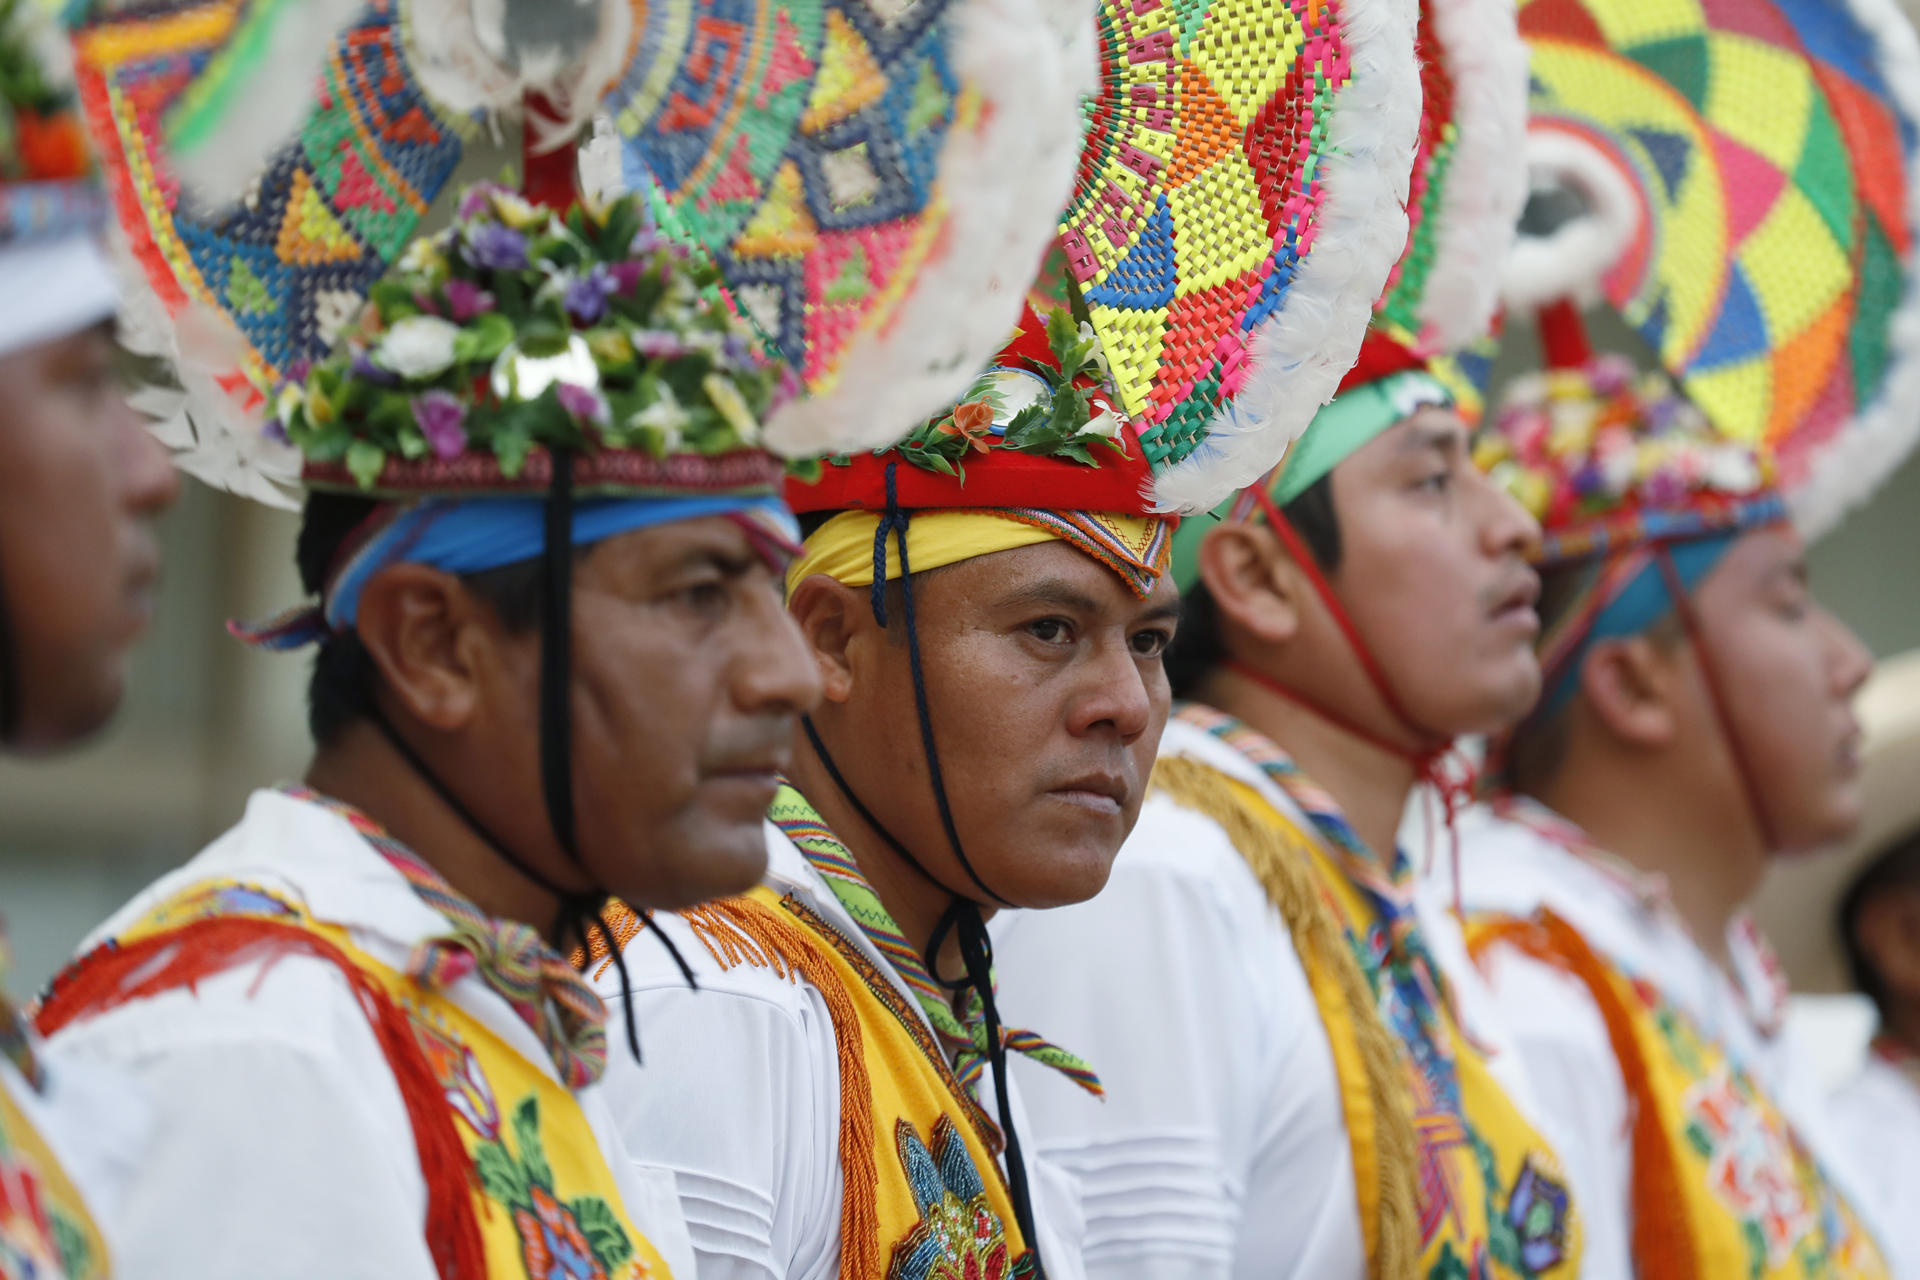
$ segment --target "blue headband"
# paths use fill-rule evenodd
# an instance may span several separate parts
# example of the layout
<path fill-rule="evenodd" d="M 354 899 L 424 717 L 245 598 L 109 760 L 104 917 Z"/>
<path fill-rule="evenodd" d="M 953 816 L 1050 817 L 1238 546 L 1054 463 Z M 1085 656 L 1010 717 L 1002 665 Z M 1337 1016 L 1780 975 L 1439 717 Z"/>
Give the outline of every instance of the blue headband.
<path fill-rule="evenodd" d="M 1583 637 L 1558 660 L 1550 681 L 1530 719 L 1546 719 L 1564 709 L 1579 685 L 1578 675 L 1588 652 L 1595 643 L 1644 633 L 1674 608 L 1664 576 L 1655 558 L 1658 548 L 1644 546 L 1623 554 L 1630 557 L 1624 583 L 1600 608 Z M 1702 538 L 1668 543 L 1663 546 L 1685 591 L 1690 595 L 1746 531 L 1733 530 Z M 1604 579 L 1612 566 L 1602 566 L 1594 589 L 1605 589 Z"/>
<path fill-rule="evenodd" d="M 229 630 L 249 643 L 277 650 L 297 648 L 356 626 L 360 595 L 373 576 L 390 565 L 415 562 L 457 574 L 477 573 L 535 559 L 545 548 L 546 498 L 516 497 L 431 498 L 396 507 L 386 523 L 353 553 L 328 584 L 319 608 L 307 606 L 255 628 L 230 624 Z M 579 500 L 573 514 L 573 546 L 586 547 L 622 534 L 674 522 L 712 516 L 746 517 L 777 541 L 797 544 L 799 528 L 780 497 L 765 494 L 662 498 L 630 497 Z"/>

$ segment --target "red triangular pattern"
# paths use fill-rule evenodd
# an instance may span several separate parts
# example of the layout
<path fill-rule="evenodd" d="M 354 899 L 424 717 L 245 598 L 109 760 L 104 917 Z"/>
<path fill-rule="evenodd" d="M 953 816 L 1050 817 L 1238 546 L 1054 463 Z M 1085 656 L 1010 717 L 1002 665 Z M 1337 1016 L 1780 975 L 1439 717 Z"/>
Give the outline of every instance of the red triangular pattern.
<path fill-rule="evenodd" d="M 1519 11 L 1519 24 L 1522 35 L 1530 41 L 1542 39 L 1557 39 L 1604 47 L 1607 42 L 1582 0 L 1534 0 Z"/>
<path fill-rule="evenodd" d="M 1725 199 L 1730 248 L 1737 249 L 1773 208 L 1788 179 L 1773 163 L 1748 147 L 1709 125 L 1706 130 L 1715 153 Z"/>

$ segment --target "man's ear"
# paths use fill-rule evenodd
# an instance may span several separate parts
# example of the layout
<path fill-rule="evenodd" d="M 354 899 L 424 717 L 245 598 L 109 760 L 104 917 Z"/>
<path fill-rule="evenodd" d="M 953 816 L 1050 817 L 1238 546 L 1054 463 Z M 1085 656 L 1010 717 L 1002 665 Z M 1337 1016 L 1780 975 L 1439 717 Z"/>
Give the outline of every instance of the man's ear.
<path fill-rule="evenodd" d="M 851 698 L 854 684 L 853 669 L 857 649 L 879 630 L 871 616 L 871 587 L 851 587 L 823 574 L 813 574 L 798 584 L 788 602 L 788 610 L 797 623 L 819 670 L 825 701 L 843 703 Z"/>
<path fill-rule="evenodd" d="M 1592 714 L 1614 737 L 1641 749 L 1658 749 L 1672 743 L 1679 729 L 1676 702 L 1682 683 L 1668 654 L 1649 636 L 1637 635 L 1595 642 L 1581 660 L 1580 688 Z"/>
<path fill-rule="evenodd" d="M 1221 523 L 1205 535 L 1197 555 L 1199 574 L 1223 618 L 1262 644 L 1282 644 L 1294 638 L 1301 627 L 1303 594 L 1309 587 L 1304 575 L 1272 532 L 1264 526 L 1245 522 Z"/>
<path fill-rule="evenodd" d="M 422 564 L 402 563 L 381 570 L 367 582 L 360 599 L 355 630 L 379 671 L 388 692 L 415 719 L 441 732 L 460 729 L 470 721 L 480 701 L 480 671 L 485 663 L 495 660 L 492 636 L 500 627 L 492 612 L 453 575 Z"/>

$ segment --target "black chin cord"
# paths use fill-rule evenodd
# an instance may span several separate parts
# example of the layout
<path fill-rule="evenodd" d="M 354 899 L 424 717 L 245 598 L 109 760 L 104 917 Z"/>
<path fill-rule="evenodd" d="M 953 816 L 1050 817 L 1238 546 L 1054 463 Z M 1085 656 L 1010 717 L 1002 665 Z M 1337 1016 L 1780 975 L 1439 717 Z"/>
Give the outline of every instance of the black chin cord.
<path fill-rule="evenodd" d="M 973 989 L 981 1001 L 999 1121 L 1004 1140 L 1006 1181 L 1015 1217 L 1034 1264 L 1033 1280 L 1045 1280 L 1026 1167 L 1012 1115 L 1007 1057 L 994 988 L 991 940 L 978 902 L 954 893 L 921 958 L 930 980 L 952 993 Z M 1004 906 L 1014 905 L 986 884 L 964 852 L 947 794 L 934 736 L 918 638 L 907 539 L 911 515 L 898 506 L 894 461 L 886 469 L 887 508 L 876 530 L 871 605 L 876 624 L 886 628 L 887 540 L 893 536 L 900 558 L 903 611 L 918 724 L 938 811 L 951 849 L 973 883 L 985 896 Z M 836 764 L 809 715 L 801 720 L 809 743 L 842 797 L 890 848 L 930 884 L 946 888 L 862 803 Z M 967 976 L 951 984 L 941 978 L 936 959 L 950 934 L 957 941 Z"/>

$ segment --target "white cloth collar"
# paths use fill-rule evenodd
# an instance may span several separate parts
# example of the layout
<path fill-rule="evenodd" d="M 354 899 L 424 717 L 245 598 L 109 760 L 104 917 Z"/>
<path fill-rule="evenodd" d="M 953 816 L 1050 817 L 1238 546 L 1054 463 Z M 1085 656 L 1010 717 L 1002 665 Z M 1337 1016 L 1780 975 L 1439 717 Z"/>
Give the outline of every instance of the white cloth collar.
<path fill-rule="evenodd" d="M 1671 900 L 1664 877 L 1646 873 L 1590 844 L 1577 827 L 1533 802 L 1522 800 L 1499 808 L 1477 804 L 1460 819 L 1463 900 L 1468 911 L 1524 916 L 1546 906 L 1569 921 L 1594 947 L 1627 972 L 1652 983 L 1705 1030 L 1737 1052 L 1764 1049 L 1779 1038 L 1784 1024 L 1787 988 L 1777 957 L 1749 916 L 1741 912 L 1729 926 L 1728 946 L 1735 973 L 1731 977 L 1698 945 Z"/>

